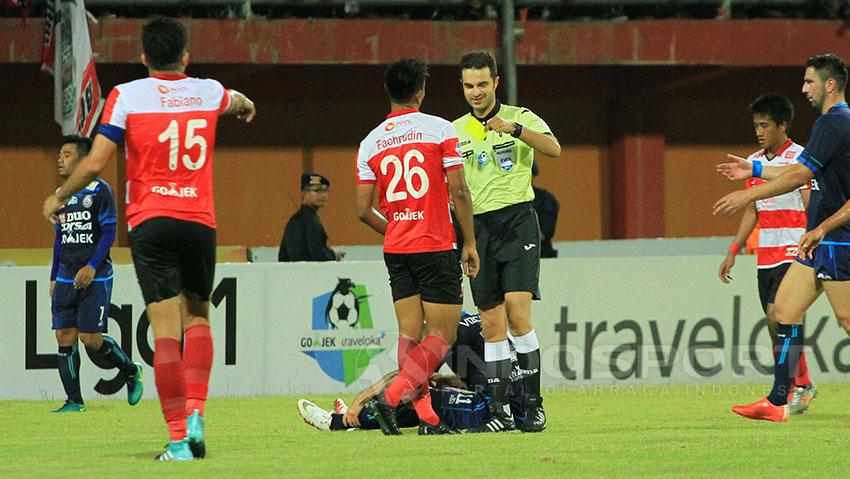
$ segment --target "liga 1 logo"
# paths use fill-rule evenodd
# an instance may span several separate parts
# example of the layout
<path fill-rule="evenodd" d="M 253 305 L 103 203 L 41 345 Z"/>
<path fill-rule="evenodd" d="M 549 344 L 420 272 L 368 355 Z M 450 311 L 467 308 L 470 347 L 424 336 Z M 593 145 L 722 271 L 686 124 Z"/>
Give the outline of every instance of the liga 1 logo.
<path fill-rule="evenodd" d="M 301 337 L 300 344 L 302 352 L 315 359 L 324 373 L 335 380 L 350 385 L 362 375 L 373 358 L 386 349 L 386 331 L 374 330 L 372 317 L 365 285 L 355 284 L 350 278 L 340 278 L 332 291 L 312 298 L 312 335 Z"/>

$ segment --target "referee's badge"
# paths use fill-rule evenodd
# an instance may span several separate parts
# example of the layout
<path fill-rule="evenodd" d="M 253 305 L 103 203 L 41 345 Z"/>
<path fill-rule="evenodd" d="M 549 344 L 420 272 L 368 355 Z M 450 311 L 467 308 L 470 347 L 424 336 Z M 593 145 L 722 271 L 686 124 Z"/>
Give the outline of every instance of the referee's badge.
<path fill-rule="evenodd" d="M 495 150 L 495 157 L 498 164 L 501 169 L 505 171 L 510 171 L 513 167 L 515 163 L 514 156 L 514 149 L 509 147 L 507 148 L 501 148 Z"/>
<path fill-rule="evenodd" d="M 484 167 L 488 165 L 489 159 L 486 152 L 482 151 L 477 154 L 476 157 L 477 162 L 478 166 L 483 168 Z"/>

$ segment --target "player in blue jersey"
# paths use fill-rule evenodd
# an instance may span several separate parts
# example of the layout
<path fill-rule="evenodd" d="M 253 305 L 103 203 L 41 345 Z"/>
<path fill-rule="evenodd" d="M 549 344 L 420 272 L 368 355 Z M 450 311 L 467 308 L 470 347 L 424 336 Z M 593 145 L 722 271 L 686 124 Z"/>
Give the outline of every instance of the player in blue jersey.
<path fill-rule="evenodd" d="M 845 89 L 848 73 L 844 62 L 834 54 L 824 54 L 809 59 L 806 66 L 802 91 L 810 103 L 821 115 L 814 124 L 809 141 L 798 159 L 800 164 L 787 166 L 785 172 L 769 182 L 747 190 L 733 192 L 719 200 L 714 206 L 714 213 L 725 216 L 731 215 L 753 201 L 789 192 L 815 179 L 819 187 L 812 190 L 807 213 L 807 232 L 800 240 L 798 247 L 798 261 L 792 264 L 781 283 L 775 300 L 775 318 L 779 326 L 774 354 L 776 364 L 774 384 L 769 395 L 752 404 L 734 407 L 733 411 L 743 417 L 781 422 L 787 420 L 789 413 L 787 399 L 805 338 L 802 322 L 803 313 L 824 291 L 839 322 L 850 334 L 850 223 L 850 118 L 850 110 L 845 100 Z"/>
<path fill-rule="evenodd" d="M 67 397 L 65 404 L 54 412 L 81 412 L 85 410 L 79 381 L 80 357 L 77 345 L 80 340 L 89 351 L 103 358 L 122 372 L 127 380 L 128 403 L 137 404 L 143 392 L 141 365 L 131 361 L 114 339 L 105 335 L 111 296 L 113 273 L 109 252 L 116 235 L 116 212 L 114 196 L 110 187 L 106 182 L 98 178 L 68 200 L 65 206 L 57 212 L 56 234 L 51 275 L 52 325 L 57 338 L 59 354 L 58 369 Z M 58 160 L 58 170 L 61 178 L 67 178 L 90 149 L 92 141 L 83 137 L 64 137 Z"/>
<path fill-rule="evenodd" d="M 484 340 L 482 334 L 480 316 L 464 313 L 457 329 L 457 339 L 444 360 L 455 375 L 434 374 L 430 382 L 431 404 L 441 422 L 453 429 L 476 429 L 485 425 L 490 419 L 489 405 L 491 401 L 485 390 L 486 382 L 484 355 Z M 360 392 L 348 408 L 340 398 L 335 402 L 334 411 L 325 410 L 305 399 L 298 400 L 298 409 L 306 423 L 325 431 L 345 430 L 350 428 L 369 429 L 380 429 L 378 422 L 364 404 L 373 396 L 383 390 L 397 375 L 398 371 L 393 371 L 371 386 Z M 524 375 L 514 357 L 509 392 L 511 411 L 520 428 L 525 418 Z M 415 410 L 405 405 L 400 405 L 396 411 L 398 426 L 402 428 L 419 426 L 419 435 L 433 435 L 433 427 L 420 422 Z"/>

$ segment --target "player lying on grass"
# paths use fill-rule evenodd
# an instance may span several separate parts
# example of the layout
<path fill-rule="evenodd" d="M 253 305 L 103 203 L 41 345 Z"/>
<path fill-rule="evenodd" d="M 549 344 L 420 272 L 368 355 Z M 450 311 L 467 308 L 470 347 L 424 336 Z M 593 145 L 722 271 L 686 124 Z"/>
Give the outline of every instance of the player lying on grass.
<path fill-rule="evenodd" d="M 485 394 L 486 377 L 484 370 L 484 341 L 481 332 L 481 316 L 463 313 L 457 332 L 457 340 L 445 358 L 445 363 L 456 374 L 446 375 L 435 374 L 430 379 L 430 390 L 431 403 L 441 422 L 453 429 L 474 429 L 486 424 L 490 416 L 488 406 L 492 400 Z M 369 429 L 380 429 L 379 423 L 364 405 L 369 399 L 383 390 L 398 374 L 397 370 L 386 375 L 375 384 L 360 392 L 348 408 L 341 399 L 336 399 L 333 410 L 325 410 L 305 399 L 298 400 L 298 409 L 305 422 L 323 431 L 345 430 L 350 428 Z M 525 405 L 523 385 L 523 375 L 514 358 L 509 391 L 511 412 L 520 428 L 524 419 Z M 416 413 L 408 403 L 401 403 L 396 410 L 399 428 L 420 426 L 419 435 L 429 435 L 433 433 L 431 426 L 420 422 Z"/>

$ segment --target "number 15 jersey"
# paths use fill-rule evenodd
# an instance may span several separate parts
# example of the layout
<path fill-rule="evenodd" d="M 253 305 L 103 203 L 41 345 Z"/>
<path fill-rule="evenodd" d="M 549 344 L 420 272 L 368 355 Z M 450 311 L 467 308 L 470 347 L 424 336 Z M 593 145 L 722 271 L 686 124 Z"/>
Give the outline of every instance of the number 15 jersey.
<path fill-rule="evenodd" d="M 182 74 L 160 74 L 116 86 L 108 97 L 98 132 L 119 145 L 122 139 L 126 141 L 126 215 L 129 228 L 134 228 L 147 219 L 164 216 L 203 224 L 211 228 L 216 228 L 213 195 L 212 164 L 218 116 L 230 107 L 230 96 L 220 83 L 214 80 L 193 78 Z"/>
<path fill-rule="evenodd" d="M 379 206 L 388 221 L 383 250 L 388 253 L 419 253 L 451 250 L 457 248 L 450 212 L 446 172 L 463 166 L 463 160 L 457 149 L 458 138 L 451 123 L 439 117 L 424 114 L 413 108 L 393 112 L 361 142 L 357 156 L 356 171 L 358 184 L 376 184 L 379 196 Z"/>

